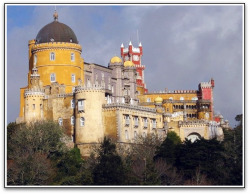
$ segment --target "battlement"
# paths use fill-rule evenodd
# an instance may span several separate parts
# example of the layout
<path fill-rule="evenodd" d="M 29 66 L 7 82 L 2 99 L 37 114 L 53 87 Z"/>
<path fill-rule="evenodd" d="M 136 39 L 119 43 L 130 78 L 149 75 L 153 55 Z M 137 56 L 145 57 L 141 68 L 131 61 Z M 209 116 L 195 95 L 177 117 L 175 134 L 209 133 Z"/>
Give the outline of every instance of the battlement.
<path fill-rule="evenodd" d="M 212 86 L 211 82 L 201 82 L 200 85 L 201 88 L 211 88 Z"/>
<path fill-rule="evenodd" d="M 82 48 L 81 45 L 75 43 L 61 42 L 46 42 L 48 43 L 33 44 L 32 47 L 32 52 L 35 52 L 40 50 L 49 49 L 73 49 L 79 52 L 82 52 Z"/>
<path fill-rule="evenodd" d="M 129 104 L 123 103 L 111 103 L 109 104 L 103 104 L 103 108 L 124 108 L 136 110 L 148 112 L 156 113 L 156 109 L 155 108 L 151 108 L 139 106 Z"/>
<path fill-rule="evenodd" d="M 97 91 L 101 92 L 104 92 L 105 90 L 105 88 L 103 86 L 99 85 L 92 84 L 94 85 L 88 84 L 90 85 L 85 86 L 87 85 L 80 85 L 75 87 L 75 93 L 79 93 L 83 91 L 94 91 L 99 92 Z"/>
<path fill-rule="evenodd" d="M 27 89 L 24 91 L 24 95 L 25 97 L 34 96 L 43 96 L 44 98 L 45 94 L 43 89 Z"/>

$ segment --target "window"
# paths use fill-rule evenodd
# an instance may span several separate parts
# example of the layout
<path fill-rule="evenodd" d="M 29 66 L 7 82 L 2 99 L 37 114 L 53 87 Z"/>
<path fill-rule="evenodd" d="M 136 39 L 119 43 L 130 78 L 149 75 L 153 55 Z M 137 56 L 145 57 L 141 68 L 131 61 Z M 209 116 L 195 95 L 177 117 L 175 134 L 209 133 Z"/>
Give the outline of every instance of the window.
<path fill-rule="evenodd" d="M 137 127 L 138 127 L 139 123 L 139 121 L 138 117 L 135 117 L 134 120 L 134 126 Z"/>
<path fill-rule="evenodd" d="M 144 131 L 142 135 L 144 139 L 145 137 L 146 139 L 146 133 Z"/>
<path fill-rule="evenodd" d="M 42 104 L 40 104 L 40 110 L 44 109 L 43 108 Z"/>
<path fill-rule="evenodd" d="M 51 61 L 55 61 L 55 54 L 56 53 L 52 52 L 50 54 L 50 59 Z"/>
<path fill-rule="evenodd" d="M 78 100 L 78 111 L 84 111 L 84 100 L 82 99 L 80 100 Z"/>
<path fill-rule="evenodd" d="M 152 128 L 155 129 L 156 129 L 156 120 L 154 118 L 152 121 Z"/>
<path fill-rule="evenodd" d="M 74 125 L 75 123 L 75 117 L 73 116 L 71 116 L 71 125 Z"/>
<path fill-rule="evenodd" d="M 71 101 L 71 108 L 75 108 L 75 100 L 73 98 Z"/>
<path fill-rule="evenodd" d="M 37 55 L 34 55 L 34 64 L 37 64 Z"/>
<path fill-rule="evenodd" d="M 130 123 L 130 120 L 129 115 L 125 115 L 125 124 L 127 127 Z"/>
<path fill-rule="evenodd" d="M 172 101 L 173 99 L 173 97 L 171 97 L 168 99 Z"/>
<path fill-rule="evenodd" d="M 147 98 L 147 102 L 151 102 L 151 98 Z"/>
<path fill-rule="evenodd" d="M 128 132 L 129 131 L 125 130 L 125 139 L 128 140 L 129 138 Z"/>
<path fill-rule="evenodd" d="M 73 74 L 72 73 L 71 78 L 72 83 L 75 83 L 75 74 Z"/>
<path fill-rule="evenodd" d="M 59 125 L 62 126 L 63 124 L 63 120 L 64 119 L 60 118 L 58 120 Z"/>
<path fill-rule="evenodd" d="M 75 61 L 75 54 L 73 53 L 71 53 L 71 61 Z"/>
<path fill-rule="evenodd" d="M 51 73 L 50 76 L 50 80 L 51 82 L 55 82 L 56 81 L 56 77 L 55 73 Z"/>
<path fill-rule="evenodd" d="M 180 100 L 183 101 L 184 99 L 184 97 L 180 97 Z"/>
<path fill-rule="evenodd" d="M 85 121 L 84 117 L 81 117 L 80 120 L 80 126 L 84 126 L 85 122 Z"/>
<path fill-rule="evenodd" d="M 75 91 L 75 87 L 72 87 L 72 93 L 76 92 Z"/>
<path fill-rule="evenodd" d="M 35 110 L 35 104 L 33 104 L 33 110 Z"/>
<path fill-rule="evenodd" d="M 148 122 L 147 118 L 144 118 L 144 128 L 147 128 L 148 126 Z"/>
<path fill-rule="evenodd" d="M 134 131 L 134 138 L 137 138 L 137 133 L 138 132 Z"/>

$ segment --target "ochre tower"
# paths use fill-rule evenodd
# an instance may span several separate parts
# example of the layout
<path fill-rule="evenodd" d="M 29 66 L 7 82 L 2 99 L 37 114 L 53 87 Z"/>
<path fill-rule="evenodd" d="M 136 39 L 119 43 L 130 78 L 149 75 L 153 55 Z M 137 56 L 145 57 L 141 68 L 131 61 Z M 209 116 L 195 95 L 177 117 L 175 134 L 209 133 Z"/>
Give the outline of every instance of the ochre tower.
<path fill-rule="evenodd" d="M 84 67 L 84 62 L 81 56 L 82 48 L 78 43 L 76 35 L 70 27 L 58 21 L 58 15 L 55 10 L 54 16 L 54 21 L 46 25 L 40 30 L 35 39 L 29 41 L 29 63 L 28 82 L 28 86 L 24 87 L 20 89 L 20 109 L 19 118 L 17 118 L 17 122 L 30 121 L 39 119 L 37 116 L 39 111 L 39 117 L 43 116 L 45 119 L 56 120 L 63 116 L 58 113 L 57 109 L 54 105 L 58 103 L 53 100 L 64 95 L 65 98 L 62 103 L 70 106 L 70 102 L 73 98 L 73 94 L 76 86 L 84 82 L 84 75 L 83 71 Z M 33 87 L 32 82 L 38 75 L 39 77 L 39 91 L 43 92 L 43 97 L 39 95 L 39 102 L 36 103 L 35 108 L 29 108 L 29 114 L 25 114 L 26 106 L 31 106 L 26 102 L 28 98 L 37 101 L 33 96 L 38 94 L 38 89 Z M 66 119 L 66 112 L 62 119 Z M 32 72 L 35 67 L 35 74 Z M 68 112 L 73 112 L 73 110 Z"/>
<path fill-rule="evenodd" d="M 139 48 L 133 47 L 131 40 L 129 43 L 129 47 L 125 49 L 123 43 L 121 46 L 121 56 L 124 62 L 129 61 L 133 62 L 135 65 L 137 74 L 136 81 L 138 94 L 144 94 L 148 92 L 147 88 L 146 90 L 146 85 L 144 79 L 144 71 L 145 67 L 146 66 L 142 65 L 142 60 L 143 50 L 142 45 L 143 44 L 139 43 Z"/>

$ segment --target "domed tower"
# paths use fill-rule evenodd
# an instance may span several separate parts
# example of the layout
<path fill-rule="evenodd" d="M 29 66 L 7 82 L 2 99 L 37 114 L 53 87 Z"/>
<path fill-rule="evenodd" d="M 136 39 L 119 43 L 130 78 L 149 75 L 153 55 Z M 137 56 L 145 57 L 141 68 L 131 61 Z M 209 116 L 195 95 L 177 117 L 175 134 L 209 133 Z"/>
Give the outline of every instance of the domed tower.
<path fill-rule="evenodd" d="M 130 104 L 137 105 L 138 99 L 137 101 L 136 88 L 136 69 L 135 64 L 131 61 L 125 61 L 124 64 L 124 90 L 125 100 L 126 102 L 130 102 Z"/>
<path fill-rule="evenodd" d="M 70 27 L 58 21 L 58 14 L 55 10 L 54 16 L 54 21 L 44 26 L 38 33 L 35 39 L 29 41 L 29 63 L 28 82 L 28 86 L 24 87 L 20 89 L 20 111 L 19 116 L 16 121 L 19 122 L 27 121 L 26 115 L 32 114 L 24 110 L 31 110 L 25 107 L 25 99 L 29 96 L 27 91 L 36 90 L 34 84 L 37 83 L 41 89 L 45 91 L 44 111 L 43 109 L 45 119 L 47 118 L 55 120 L 61 119 L 60 121 L 64 120 L 67 125 L 72 128 L 74 117 L 73 113 L 74 105 L 74 91 L 76 86 L 84 83 L 84 61 L 81 56 L 82 48 L 78 43 L 77 37 Z M 38 76 L 39 74 L 39 84 L 37 80 Z M 70 117 L 72 121 L 70 125 Z"/>
<path fill-rule="evenodd" d="M 123 83 L 122 79 L 123 65 L 121 58 L 117 57 L 119 56 L 116 56 L 112 57 L 108 66 L 111 70 L 112 68 L 112 77 L 116 79 L 116 84 L 114 90 L 112 94 L 114 98 L 114 101 L 117 102 L 121 103 L 125 100 L 123 100 L 123 95 L 122 91 Z"/>
<path fill-rule="evenodd" d="M 70 27 L 58 21 L 58 15 L 56 11 L 53 16 L 54 21 L 44 26 L 38 33 L 35 40 L 31 40 L 29 43 L 29 78 L 33 67 L 33 62 L 34 60 L 40 76 L 43 86 L 51 85 L 54 82 L 65 85 L 67 87 L 65 89 L 66 93 L 71 93 L 75 86 L 78 85 L 78 82 L 83 81 L 83 70 L 84 66 L 83 60 L 81 56 L 82 49 L 78 42 L 76 35 Z"/>

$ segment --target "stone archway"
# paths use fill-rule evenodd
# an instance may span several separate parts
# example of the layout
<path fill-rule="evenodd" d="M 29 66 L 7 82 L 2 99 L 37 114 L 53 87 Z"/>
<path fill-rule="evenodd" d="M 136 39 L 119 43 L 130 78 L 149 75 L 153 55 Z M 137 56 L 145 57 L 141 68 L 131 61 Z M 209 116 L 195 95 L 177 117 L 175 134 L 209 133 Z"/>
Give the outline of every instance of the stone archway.
<path fill-rule="evenodd" d="M 194 133 L 190 133 L 187 137 L 188 140 L 191 140 L 192 143 L 197 140 L 201 139 L 201 135 L 199 133 L 193 132 Z"/>

